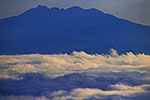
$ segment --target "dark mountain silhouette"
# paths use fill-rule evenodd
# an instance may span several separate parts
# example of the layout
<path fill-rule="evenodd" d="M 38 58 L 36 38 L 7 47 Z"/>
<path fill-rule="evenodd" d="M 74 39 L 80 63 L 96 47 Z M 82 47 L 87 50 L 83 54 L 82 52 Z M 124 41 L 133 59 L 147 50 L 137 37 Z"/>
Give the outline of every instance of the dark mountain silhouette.
<path fill-rule="evenodd" d="M 83 9 L 79 7 L 75 6 L 70 8 L 64 9 L 60 9 L 55 7 L 51 9 L 40 5 L 37 7 L 29 10 L 18 16 L 2 19 L 0 21 L 0 54 L 15 54 L 38 53 L 69 53 L 75 50 L 80 51 L 85 51 L 89 53 L 107 53 L 110 48 L 118 49 L 119 53 L 124 53 L 127 51 L 131 51 L 135 53 L 146 53 L 150 54 L 150 27 L 138 24 L 122 19 L 116 17 L 109 14 L 106 14 L 94 8 L 90 9 Z"/>

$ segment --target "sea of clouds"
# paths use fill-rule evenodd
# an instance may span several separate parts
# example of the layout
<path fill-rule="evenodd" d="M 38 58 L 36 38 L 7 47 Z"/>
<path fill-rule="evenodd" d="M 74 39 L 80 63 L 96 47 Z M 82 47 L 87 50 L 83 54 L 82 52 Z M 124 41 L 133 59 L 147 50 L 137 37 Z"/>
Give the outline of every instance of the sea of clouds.
<path fill-rule="evenodd" d="M 102 54 L 95 54 L 91 55 L 84 52 L 83 51 L 79 52 L 74 51 L 71 55 L 67 54 L 39 54 L 17 55 L 0 55 L 0 100 L 149 100 L 150 96 L 150 55 L 140 54 L 133 54 L 132 52 L 128 52 L 125 54 L 118 55 L 117 51 L 111 48 L 111 53 L 106 55 Z"/>

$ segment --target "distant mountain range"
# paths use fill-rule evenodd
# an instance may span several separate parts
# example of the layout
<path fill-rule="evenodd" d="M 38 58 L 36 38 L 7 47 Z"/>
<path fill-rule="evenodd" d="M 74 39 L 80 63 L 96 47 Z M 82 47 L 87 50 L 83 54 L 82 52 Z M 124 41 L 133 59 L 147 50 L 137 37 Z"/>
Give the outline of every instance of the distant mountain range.
<path fill-rule="evenodd" d="M 18 16 L 11 17 L 0 20 L 0 54 L 16 54 L 39 53 L 52 53 L 50 54 L 59 53 L 70 53 L 75 50 L 78 51 L 85 51 L 88 53 L 107 53 L 110 48 L 118 49 L 119 53 L 124 53 L 128 51 L 131 51 L 135 53 L 143 53 L 150 54 L 150 28 L 147 26 L 134 23 L 127 20 L 121 19 L 109 14 L 104 13 L 94 8 L 90 9 L 85 9 L 75 6 L 70 8 L 64 9 L 60 9 L 55 7 L 53 8 L 48 8 L 44 6 L 39 5 L 39 6 L 26 11 L 22 14 Z"/>

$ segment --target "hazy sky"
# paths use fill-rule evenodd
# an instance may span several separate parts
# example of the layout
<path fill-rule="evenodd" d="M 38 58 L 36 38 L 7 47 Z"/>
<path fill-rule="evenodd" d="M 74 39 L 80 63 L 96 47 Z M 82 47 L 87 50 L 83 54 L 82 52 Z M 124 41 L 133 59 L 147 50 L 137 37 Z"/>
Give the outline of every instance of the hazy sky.
<path fill-rule="evenodd" d="M 24 12 L 26 10 L 35 7 L 40 4 L 43 5 L 50 7 L 69 8 L 67 7 L 76 6 L 74 5 L 79 6 L 85 8 L 96 8 L 104 12 L 109 13 L 122 18 L 139 23 L 147 25 L 150 25 L 150 0 L 0 0 L 0 18 L 3 18 L 20 14 Z"/>

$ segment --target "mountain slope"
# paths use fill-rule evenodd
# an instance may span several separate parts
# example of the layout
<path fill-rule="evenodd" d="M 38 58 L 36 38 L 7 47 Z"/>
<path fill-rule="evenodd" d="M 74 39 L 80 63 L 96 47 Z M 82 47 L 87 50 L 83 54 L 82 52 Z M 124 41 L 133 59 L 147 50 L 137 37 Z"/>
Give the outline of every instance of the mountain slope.
<path fill-rule="evenodd" d="M 89 53 L 106 53 L 111 48 L 118 49 L 119 53 L 123 53 L 127 51 L 131 51 L 135 53 L 150 53 L 150 27 L 142 25 L 127 21 L 108 14 L 106 14 L 96 9 L 83 9 L 79 7 L 75 6 L 67 9 L 52 8 L 50 9 L 44 6 L 40 6 L 29 10 L 18 16 L 2 19 L 0 21 L 0 54 L 14 54 L 37 53 L 69 53 L 75 50 L 81 50 L 85 51 Z"/>

